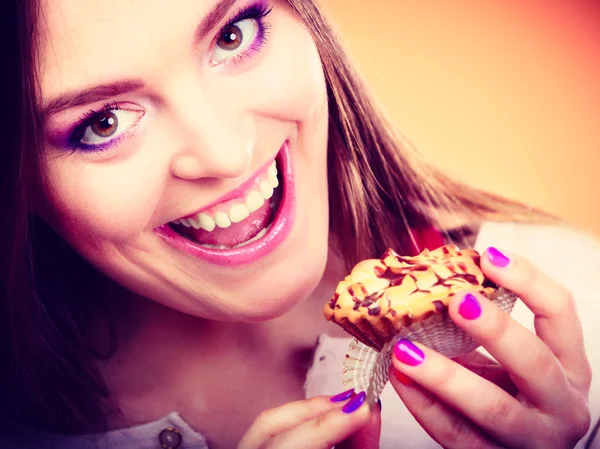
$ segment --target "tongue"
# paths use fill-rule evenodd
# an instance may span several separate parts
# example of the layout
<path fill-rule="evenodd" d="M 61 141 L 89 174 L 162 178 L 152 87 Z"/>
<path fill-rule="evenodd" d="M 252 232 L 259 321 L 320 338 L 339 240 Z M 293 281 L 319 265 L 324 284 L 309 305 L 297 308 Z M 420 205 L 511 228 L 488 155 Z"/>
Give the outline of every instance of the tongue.
<path fill-rule="evenodd" d="M 201 244 L 207 244 L 226 247 L 230 248 L 241 243 L 245 242 L 255 236 L 268 225 L 273 214 L 273 210 L 270 205 L 272 201 L 265 201 L 265 203 L 261 208 L 254 212 L 247 218 L 236 224 L 232 223 L 230 227 L 224 229 L 217 227 L 210 232 L 200 229 L 188 228 L 182 225 L 174 225 L 174 228 L 181 234 L 192 238 L 197 242 Z"/>

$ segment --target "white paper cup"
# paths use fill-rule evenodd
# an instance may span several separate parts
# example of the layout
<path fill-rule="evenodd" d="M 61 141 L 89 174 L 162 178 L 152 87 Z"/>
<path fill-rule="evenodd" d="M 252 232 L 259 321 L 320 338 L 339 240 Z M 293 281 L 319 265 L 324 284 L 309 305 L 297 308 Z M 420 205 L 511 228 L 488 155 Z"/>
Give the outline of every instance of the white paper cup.
<path fill-rule="evenodd" d="M 367 401 L 371 404 L 375 403 L 389 379 L 389 372 L 391 364 L 391 355 L 395 344 L 400 338 L 418 342 L 450 358 L 465 354 L 477 349 L 480 345 L 450 319 L 446 313 L 433 315 L 429 318 L 406 327 L 378 352 L 370 347 L 355 339 L 351 342 L 343 364 L 343 385 L 349 389 L 353 388 L 357 391 L 365 391 L 367 395 Z M 500 287 L 487 297 L 504 311 L 510 314 L 518 297 L 513 293 Z"/>

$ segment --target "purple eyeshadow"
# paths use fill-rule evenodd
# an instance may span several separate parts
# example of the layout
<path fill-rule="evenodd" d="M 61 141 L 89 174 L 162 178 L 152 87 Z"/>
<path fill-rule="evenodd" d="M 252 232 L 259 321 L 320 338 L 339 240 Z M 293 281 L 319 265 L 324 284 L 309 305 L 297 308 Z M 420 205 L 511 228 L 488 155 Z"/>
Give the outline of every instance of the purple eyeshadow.
<path fill-rule="evenodd" d="M 115 104 L 106 104 L 102 110 L 88 112 L 76 123 L 65 130 L 56 131 L 48 135 L 48 139 L 51 145 L 70 151 L 80 151 L 89 153 L 104 151 L 116 146 L 126 137 L 130 134 L 128 129 L 114 138 L 99 144 L 87 144 L 80 142 L 85 130 L 96 116 L 103 112 L 120 108 Z M 258 28 L 253 41 L 246 50 L 242 53 L 233 57 L 231 61 L 234 65 L 260 51 L 266 42 L 266 36 L 270 25 L 263 20 L 271 11 L 268 1 L 259 1 L 240 10 L 218 33 L 222 33 L 226 28 L 231 26 L 238 22 L 249 19 L 255 20 Z"/>

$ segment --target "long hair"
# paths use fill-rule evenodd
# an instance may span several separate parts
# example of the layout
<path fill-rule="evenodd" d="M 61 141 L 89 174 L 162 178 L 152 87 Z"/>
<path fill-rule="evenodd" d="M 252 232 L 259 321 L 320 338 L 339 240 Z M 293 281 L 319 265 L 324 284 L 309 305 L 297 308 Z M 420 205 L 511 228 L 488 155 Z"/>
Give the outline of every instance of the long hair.
<path fill-rule="evenodd" d="M 36 106 L 38 84 L 36 79 L 38 2 L 34 0 L 3 0 L 0 16 L 0 59 L 3 63 L 4 80 L 0 85 L 0 248 L 0 356 L 5 363 L 0 370 L 0 411 L 39 427 L 60 432 L 82 432 L 101 429 L 109 406 L 109 393 L 96 368 L 94 352 L 86 344 L 85 331 L 89 312 L 94 309 L 95 295 L 107 281 L 67 246 L 51 228 L 33 214 L 33 203 L 42 178 L 39 150 L 42 146 L 42 124 Z M 343 50 L 334 32 L 313 0 L 287 0 L 316 42 L 326 76 L 330 113 L 328 155 L 331 235 L 334 241 L 345 242 L 340 251 L 348 267 L 361 259 L 380 255 L 387 246 L 404 253 L 412 253 L 416 247 L 410 233 L 415 229 L 434 226 L 442 231 L 448 227 L 447 216 L 473 223 L 485 219 L 547 221 L 549 217 L 522 205 L 474 189 L 452 180 L 423 161 L 407 139 L 395 132 L 376 105 Z"/>
<path fill-rule="evenodd" d="M 91 294 L 98 279 L 89 265 L 64 244 L 51 228 L 32 213 L 34 201 L 44 182 L 41 167 L 41 156 L 43 125 L 37 112 L 38 84 L 36 72 L 39 5 L 35 0 L 5 0 L 0 9 L 0 59 L 3 63 L 3 81 L 0 85 L 0 238 L 0 357 L 3 361 L 0 370 L 0 413 L 51 430 L 68 432 L 102 425 L 108 392 L 96 369 L 90 349 L 86 346 L 83 332 L 92 304 Z"/>
<path fill-rule="evenodd" d="M 433 226 L 446 235 L 452 227 L 474 225 L 483 220 L 547 222 L 559 222 L 558 218 L 514 201 L 479 190 L 454 180 L 424 160 L 408 139 L 396 130 L 376 103 L 342 47 L 340 40 L 314 0 L 287 0 L 312 36 L 319 50 L 327 82 L 330 112 L 330 128 L 328 157 L 331 234 L 339 241 L 345 242 L 339 249 L 349 267 L 362 259 L 380 256 L 386 248 L 391 247 L 404 254 L 415 253 L 417 244 L 411 233 L 416 229 Z"/>

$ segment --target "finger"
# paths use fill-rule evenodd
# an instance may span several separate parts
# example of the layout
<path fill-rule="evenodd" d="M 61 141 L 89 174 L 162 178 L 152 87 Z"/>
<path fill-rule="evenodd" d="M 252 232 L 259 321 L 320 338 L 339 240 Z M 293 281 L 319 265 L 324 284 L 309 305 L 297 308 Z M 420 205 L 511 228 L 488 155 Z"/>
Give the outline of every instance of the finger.
<path fill-rule="evenodd" d="M 271 439 L 260 447 L 264 449 L 295 449 L 299 448 L 314 449 L 329 449 L 348 438 L 367 424 L 371 417 L 371 412 L 364 399 L 364 392 L 351 398 L 344 407 L 330 410 L 310 420 L 306 421 Z M 348 408 L 352 403 L 354 407 Z"/>
<path fill-rule="evenodd" d="M 423 428 L 436 442 L 445 447 L 451 448 L 468 447 L 485 449 L 502 447 L 495 443 L 476 426 L 471 421 L 460 415 L 453 409 L 415 383 L 407 383 L 402 377 L 396 376 L 396 371 L 392 368 L 390 375 L 390 382 L 409 411 Z"/>
<path fill-rule="evenodd" d="M 351 397 L 354 392 L 350 390 L 332 397 L 324 396 L 315 397 L 307 400 L 297 401 L 264 411 L 257 417 L 238 445 L 238 449 L 254 449 L 259 447 L 264 443 L 273 437 L 290 429 L 299 424 L 314 418 L 324 413 L 333 409 L 338 409 L 343 402 Z"/>
<path fill-rule="evenodd" d="M 522 447 L 526 438 L 531 439 L 531 433 L 538 427 L 538 415 L 497 386 L 480 377 L 458 364 L 421 344 L 400 340 L 393 351 L 392 363 L 394 368 L 404 374 L 445 403 L 473 422 L 496 440 L 513 447 Z"/>
<path fill-rule="evenodd" d="M 512 319 L 508 314 L 482 295 L 469 292 L 455 295 L 450 301 L 449 314 L 452 320 L 490 353 L 510 374 L 516 386 L 530 401 L 544 410 L 553 411 L 564 409 L 565 403 L 572 399 L 572 388 L 562 366 L 549 348 L 541 339 Z"/>
<path fill-rule="evenodd" d="M 379 401 L 379 405 L 372 408 L 371 413 L 371 417 L 368 423 L 349 438 L 336 445 L 336 449 L 378 449 L 379 445 L 381 429 L 381 404 Z"/>
<path fill-rule="evenodd" d="M 494 360 L 477 351 L 471 352 L 451 359 L 473 372 L 498 386 L 512 396 L 516 396 L 519 392 L 519 390 L 506 370 Z"/>
<path fill-rule="evenodd" d="M 585 353 L 585 349 L 581 324 L 572 295 L 569 290 L 555 282 L 535 267 L 526 259 L 510 254 L 505 254 L 494 248 L 489 248 L 481 259 L 481 266 L 484 273 L 490 280 L 517 294 L 526 305 L 535 315 L 535 326 L 537 334 L 550 348 L 568 373 L 570 379 L 577 385 L 587 389 L 591 381 L 591 369 Z"/>

